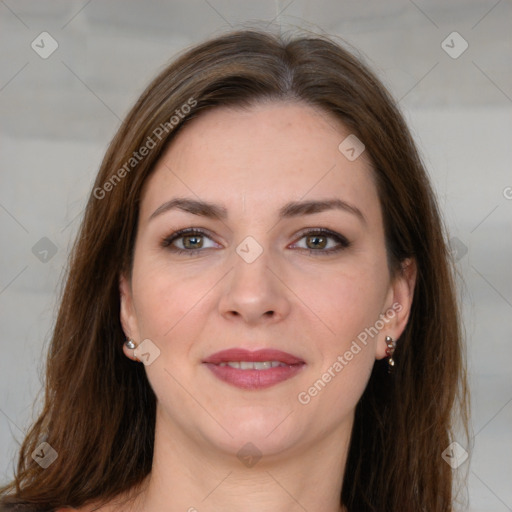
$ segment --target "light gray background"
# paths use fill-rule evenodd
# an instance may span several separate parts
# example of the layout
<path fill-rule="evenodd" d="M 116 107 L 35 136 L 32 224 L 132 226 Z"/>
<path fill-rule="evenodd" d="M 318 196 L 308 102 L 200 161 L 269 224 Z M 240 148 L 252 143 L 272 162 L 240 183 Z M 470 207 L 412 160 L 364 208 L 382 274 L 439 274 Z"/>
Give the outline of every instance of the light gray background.
<path fill-rule="evenodd" d="M 123 1 L 28 1 L 0 0 L 0 95 L 1 125 L 0 220 L 2 248 L 0 252 L 0 384 L 0 482 L 10 478 L 17 445 L 33 416 L 31 410 L 41 386 L 43 356 L 54 319 L 59 281 L 89 191 L 107 145 L 125 114 L 151 78 L 183 47 L 256 19 L 260 28 L 271 22 L 287 30 L 296 26 L 341 37 L 359 50 L 391 91 L 404 111 L 434 182 L 450 233 L 458 266 L 466 329 L 473 405 L 473 444 L 470 467 L 466 461 L 459 470 L 468 472 L 470 511 L 512 511 L 512 378 L 512 311 L 511 262 L 512 172 L 512 100 L 511 37 L 512 5 L 509 0 L 455 1 L 289 1 L 236 2 L 227 0 Z M 444 51 L 440 43 L 455 30 L 470 44 L 467 50 L 455 60 Z M 48 59 L 42 59 L 30 46 L 46 30 L 60 45 Z M 42 237 L 48 237 L 59 250 L 46 262 L 39 260 L 31 250 Z"/>

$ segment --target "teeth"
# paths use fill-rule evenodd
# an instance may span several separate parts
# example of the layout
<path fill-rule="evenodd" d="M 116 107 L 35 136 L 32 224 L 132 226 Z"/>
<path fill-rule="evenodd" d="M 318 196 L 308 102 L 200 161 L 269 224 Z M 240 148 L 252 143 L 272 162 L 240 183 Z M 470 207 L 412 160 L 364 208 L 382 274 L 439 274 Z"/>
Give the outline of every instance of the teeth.
<path fill-rule="evenodd" d="M 279 361 L 264 361 L 262 362 L 234 361 L 232 362 L 225 362 L 219 363 L 219 366 L 227 366 L 238 369 L 245 370 L 253 370 L 251 369 L 260 370 L 264 370 L 281 366 L 287 366 L 286 364 Z"/>

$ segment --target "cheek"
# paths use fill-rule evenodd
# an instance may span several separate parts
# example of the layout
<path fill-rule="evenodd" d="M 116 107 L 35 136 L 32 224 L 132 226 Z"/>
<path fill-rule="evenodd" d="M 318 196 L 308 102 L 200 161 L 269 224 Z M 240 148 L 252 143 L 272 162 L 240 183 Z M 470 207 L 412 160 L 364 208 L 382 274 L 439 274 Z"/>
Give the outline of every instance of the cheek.
<path fill-rule="evenodd" d="M 387 289 L 386 273 L 378 270 L 377 266 L 359 267 L 353 266 L 325 276 L 315 287 L 305 288 L 307 300 L 312 305 L 319 317 L 330 329 L 331 338 L 339 340 L 338 348 L 356 337 L 360 332 L 374 324 L 379 317 Z"/>
<path fill-rule="evenodd" d="M 138 262 L 135 262 L 132 278 L 132 286 L 136 313 L 142 335 L 155 340 L 162 340 L 169 337 L 182 320 L 189 314 L 204 293 L 198 286 L 198 280 L 185 279 L 170 268 L 160 264 L 154 264 L 150 261 L 145 261 L 141 258 Z"/>
<path fill-rule="evenodd" d="M 315 336 L 316 363 L 311 367 L 310 377 L 297 398 L 301 404 L 308 404 L 309 411 L 329 419 L 326 424 L 341 422 L 353 409 L 363 393 L 374 366 L 377 337 L 370 329 L 378 319 L 381 312 L 382 300 L 382 289 L 379 283 L 373 283 L 373 277 L 359 275 L 355 272 L 350 274 L 340 274 L 335 278 L 325 282 L 321 289 L 310 295 L 309 299 L 318 308 L 315 312 L 329 328 L 321 331 L 325 334 Z"/>

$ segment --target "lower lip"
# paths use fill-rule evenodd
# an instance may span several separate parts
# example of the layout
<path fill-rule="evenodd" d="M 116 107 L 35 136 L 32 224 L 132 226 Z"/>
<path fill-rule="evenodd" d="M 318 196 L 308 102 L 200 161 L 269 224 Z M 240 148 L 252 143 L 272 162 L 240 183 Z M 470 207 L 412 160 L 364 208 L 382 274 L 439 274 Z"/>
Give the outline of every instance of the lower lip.
<path fill-rule="evenodd" d="M 305 364 L 301 364 L 275 367 L 263 370 L 243 370 L 226 366 L 221 366 L 210 363 L 205 363 L 207 367 L 211 370 L 216 377 L 223 381 L 240 388 L 253 390 L 267 388 L 289 379 L 301 371 Z"/>

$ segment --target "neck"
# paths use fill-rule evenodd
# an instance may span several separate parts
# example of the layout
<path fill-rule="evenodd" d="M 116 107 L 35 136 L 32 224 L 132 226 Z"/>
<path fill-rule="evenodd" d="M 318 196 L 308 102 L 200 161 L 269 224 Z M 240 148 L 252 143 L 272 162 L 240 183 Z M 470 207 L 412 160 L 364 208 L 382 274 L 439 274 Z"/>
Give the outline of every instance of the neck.
<path fill-rule="evenodd" d="M 154 512 L 164 510 L 171 512 L 211 512 L 221 510 L 227 512 L 243 510 L 249 512 L 265 509 L 275 512 L 303 512 L 307 510 L 321 510 L 325 512 L 338 512 L 346 510 L 339 504 L 352 423 L 352 419 L 332 432 L 328 432 L 314 445 L 289 448 L 286 454 L 281 453 L 270 456 L 263 455 L 259 460 L 250 455 L 238 458 L 235 452 L 230 454 L 208 444 L 199 449 L 197 442 L 160 419 L 157 420 L 152 471 L 135 501 L 130 512 Z"/>

